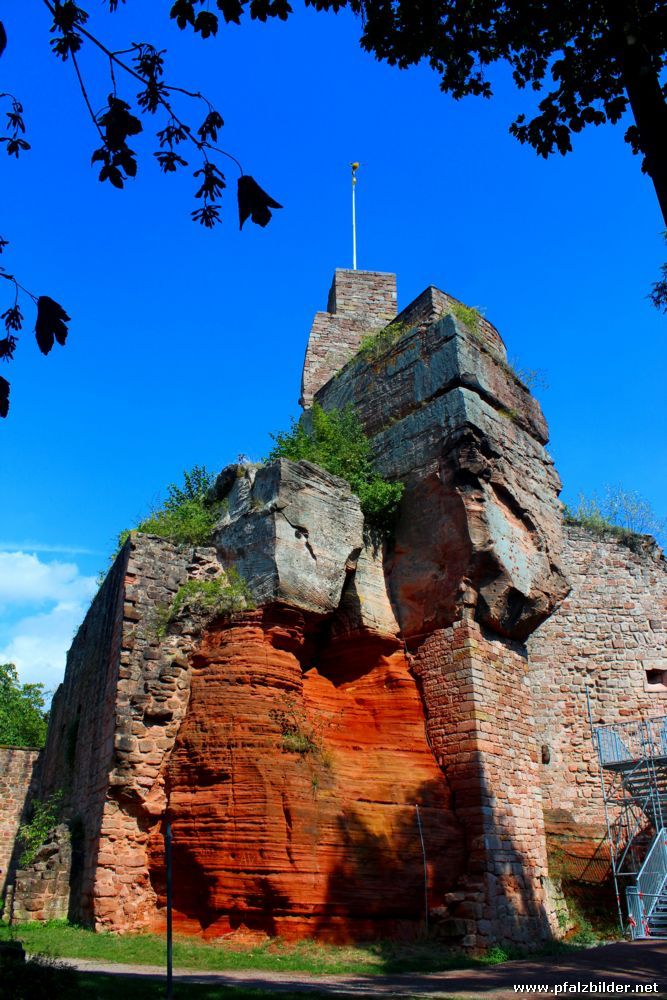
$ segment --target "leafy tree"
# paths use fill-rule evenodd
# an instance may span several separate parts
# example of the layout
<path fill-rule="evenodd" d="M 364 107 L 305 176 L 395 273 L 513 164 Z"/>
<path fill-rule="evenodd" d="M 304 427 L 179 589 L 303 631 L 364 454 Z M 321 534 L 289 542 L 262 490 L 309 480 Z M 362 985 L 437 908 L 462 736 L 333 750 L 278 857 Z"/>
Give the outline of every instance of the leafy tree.
<path fill-rule="evenodd" d="M 468 95 L 492 96 L 492 88 L 486 74 L 488 66 L 501 60 L 510 66 L 516 86 L 546 92 L 532 118 L 521 113 L 510 126 L 511 133 L 545 157 L 557 150 L 563 154 L 571 151 L 571 136 L 589 124 L 617 123 L 629 106 L 635 122 L 624 135 L 634 151 L 643 155 L 643 167 L 653 182 L 666 223 L 667 213 L 667 88 L 661 78 L 667 52 L 667 9 L 661 0 L 480 0 L 348 0 L 305 0 L 306 6 L 336 11 L 347 6 L 363 20 L 362 47 L 400 69 L 427 60 L 441 78 L 441 89 L 458 99 Z M 216 0 L 222 19 L 239 24 L 243 15 L 264 21 L 271 17 L 287 18 L 293 8 L 284 0 Z M 218 32 L 218 14 L 200 9 L 206 0 L 175 0 L 170 13 L 181 28 L 189 27 L 206 38 Z"/>
<path fill-rule="evenodd" d="M 220 220 L 221 196 L 228 184 L 219 164 L 222 159 L 233 162 L 238 171 L 237 196 L 240 227 L 249 219 L 265 228 L 272 216 L 272 210 L 283 207 L 245 173 L 237 157 L 218 146 L 218 133 L 225 124 L 220 113 L 202 93 L 176 85 L 165 79 L 165 53 L 146 41 L 134 42 L 122 50 L 113 51 L 86 27 L 90 15 L 72 0 L 42 0 L 52 15 L 51 45 L 54 55 L 72 66 L 100 144 L 92 152 L 91 163 L 99 168 L 99 180 L 120 189 L 137 174 L 137 155 L 128 143 L 144 129 L 138 114 L 158 115 L 161 121 L 156 131 L 157 149 L 153 154 L 165 175 L 189 167 L 189 149 L 197 158 L 194 171 L 196 208 L 190 213 L 194 221 L 211 230 Z M 35 333 L 39 350 L 48 355 L 55 341 L 64 347 L 70 318 L 63 307 L 49 296 L 36 296 L 1 266 L 0 276 L 13 284 L 13 300 L 1 315 L 6 335 L 0 341 L 0 360 L 12 361 L 24 320 L 20 297 L 31 299 L 37 307 Z M 0 143 L 9 155 L 18 158 L 30 149 L 22 103 L 13 93 L 0 93 L 6 107 L 6 134 L 0 134 Z M 105 99 L 91 98 L 77 58 L 84 42 L 99 51 L 109 74 Z M 0 375 L 0 417 L 6 417 L 9 411 L 10 382 Z M 201 108 L 192 122 L 177 104 L 177 97 Z M 199 12 L 196 28 L 206 37 L 207 12 Z M 7 46 L 7 32 L 0 21 L 0 56 Z M 10 242 L 0 235 L 0 255 Z M 117 10 L 119 0 L 108 0 L 109 11 Z M 128 93 L 127 79 L 131 80 L 134 93 Z M 177 12 L 171 12 L 185 26 Z M 100 112 L 92 110 L 102 104 Z"/>
<path fill-rule="evenodd" d="M 20 684 L 16 667 L 12 663 L 0 664 L 0 744 L 20 746 L 41 747 L 45 744 L 48 716 L 44 709 L 46 694 L 43 684 Z"/>
<path fill-rule="evenodd" d="M 296 461 L 307 460 L 346 480 L 358 498 L 367 523 L 372 527 L 386 531 L 390 529 L 395 518 L 404 488 L 403 483 L 391 483 L 385 480 L 373 469 L 370 443 L 364 433 L 363 427 L 353 407 L 349 405 L 343 409 L 326 412 L 316 402 L 310 412 L 308 421 L 293 422 L 290 431 L 272 435 L 275 445 L 269 455 L 269 461 L 282 457 Z"/>

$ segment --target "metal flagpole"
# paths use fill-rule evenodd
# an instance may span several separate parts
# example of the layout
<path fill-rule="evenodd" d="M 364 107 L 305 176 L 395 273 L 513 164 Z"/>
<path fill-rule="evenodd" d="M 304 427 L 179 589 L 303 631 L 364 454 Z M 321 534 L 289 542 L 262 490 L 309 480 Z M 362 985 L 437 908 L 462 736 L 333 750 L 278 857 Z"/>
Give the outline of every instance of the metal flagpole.
<path fill-rule="evenodd" d="M 357 257 L 356 234 L 356 173 L 360 165 L 359 162 L 351 162 L 352 174 L 352 222 L 353 270 L 357 270 Z"/>

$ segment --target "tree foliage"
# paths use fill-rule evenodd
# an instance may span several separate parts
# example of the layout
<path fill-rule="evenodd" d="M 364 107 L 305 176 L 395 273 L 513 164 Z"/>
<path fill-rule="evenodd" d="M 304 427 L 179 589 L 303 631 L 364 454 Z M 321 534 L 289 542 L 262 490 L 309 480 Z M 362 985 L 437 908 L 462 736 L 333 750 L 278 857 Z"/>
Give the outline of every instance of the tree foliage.
<path fill-rule="evenodd" d="M 346 6 L 362 19 L 361 45 L 378 58 L 404 69 L 426 59 L 441 78 L 441 89 L 457 99 L 470 95 L 492 97 L 492 86 L 488 78 L 488 66 L 501 61 L 509 65 L 517 87 L 545 92 L 535 114 L 519 113 L 509 129 L 521 142 L 527 142 L 541 155 L 570 152 L 572 136 L 590 125 L 618 122 L 629 106 L 636 120 L 625 136 L 654 182 L 667 222 L 667 90 L 661 81 L 667 50 L 667 10 L 663 0 L 543 0 L 537 4 L 534 0 L 475 0 L 372 0 L 305 0 L 306 6 L 336 12 Z M 176 0 L 170 12 L 180 26 L 207 36 L 217 34 L 219 18 L 239 24 L 243 15 L 264 21 L 271 17 L 286 19 L 293 9 L 285 0 L 216 0 L 220 14 L 200 11 L 206 0 Z"/>
<path fill-rule="evenodd" d="M 43 684 L 20 684 L 17 669 L 13 663 L 0 664 L 0 744 L 31 747 L 42 747 L 45 743 L 48 715 L 45 709 L 46 694 Z"/>
<path fill-rule="evenodd" d="M 393 524 L 404 488 L 402 483 L 391 483 L 382 478 L 373 468 L 370 442 L 366 437 L 360 419 L 351 404 L 340 410 L 325 411 L 315 402 L 307 420 L 293 421 L 290 431 L 272 435 L 275 445 L 268 457 L 270 461 L 283 457 L 294 461 L 307 460 L 346 480 L 359 499 L 365 519 L 370 526 L 382 530 L 389 530 Z"/>
<path fill-rule="evenodd" d="M 239 173 L 237 185 L 238 218 L 241 229 L 248 218 L 263 228 L 270 222 L 273 210 L 283 207 L 250 176 L 246 175 L 237 157 L 218 146 L 218 133 L 225 124 L 221 114 L 201 92 L 173 84 L 165 78 L 165 53 L 146 41 L 134 42 L 124 49 L 113 51 L 88 29 L 89 12 L 73 0 L 43 0 L 51 15 L 51 50 L 56 57 L 72 66 L 99 143 L 92 153 L 91 162 L 99 171 L 99 180 L 120 189 L 138 173 L 138 158 L 130 143 L 144 128 L 139 115 L 160 117 L 156 132 L 157 148 L 153 154 L 161 171 L 167 175 L 190 167 L 189 155 L 194 154 L 195 207 L 190 214 L 194 221 L 211 230 L 221 219 L 221 197 L 228 184 L 219 162 L 232 161 Z M 5 327 L 5 336 L 0 341 L 0 360 L 12 361 L 24 321 L 20 297 L 31 299 L 36 307 L 35 335 L 40 352 L 48 355 L 55 341 L 64 347 L 70 318 L 63 307 L 49 296 L 33 294 L 1 266 L 0 276 L 13 284 L 13 299 L 0 315 Z M 0 143 L 9 155 L 16 158 L 30 150 L 23 105 L 13 93 L 4 92 L 0 94 L 0 107 L 5 103 L 5 134 L 0 134 Z M 84 43 L 100 52 L 108 76 L 105 95 L 91 95 L 77 58 Z M 0 375 L 0 418 L 8 415 L 10 403 L 10 382 Z M 198 107 L 195 118 L 177 106 L 177 99 Z M 208 14 L 201 11 L 195 21 L 205 38 Z M 0 21 L 0 56 L 7 45 L 7 32 Z M 0 255 L 10 242 L 0 235 Z M 111 13 L 118 8 L 118 0 L 108 0 Z"/>

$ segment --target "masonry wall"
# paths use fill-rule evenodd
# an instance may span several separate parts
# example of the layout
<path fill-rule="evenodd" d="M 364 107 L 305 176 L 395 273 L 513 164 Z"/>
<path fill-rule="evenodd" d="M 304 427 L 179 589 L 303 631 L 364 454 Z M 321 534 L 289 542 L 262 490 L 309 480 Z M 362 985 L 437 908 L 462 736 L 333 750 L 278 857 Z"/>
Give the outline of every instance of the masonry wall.
<path fill-rule="evenodd" d="M 548 830 L 566 849 L 572 874 L 593 880 L 607 873 L 606 852 L 602 843 L 605 827 L 597 758 L 591 738 L 585 691 L 589 690 L 594 724 L 609 724 L 641 717 L 667 715 L 667 563 L 657 546 L 648 538 L 634 551 L 614 537 L 600 538 L 579 527 L 566 527 L 564 566 L 573 588 L 560 607 L 528 640 L 531 684 L 542 756 L 541 777 Z"/>
<path fill-rule="evenodd" d="M 397 311 L 396 276 L 390 273 L 367 271 L 352 271 L 337 269 L 328 297 L 327 312 L 316 312 L 308 342 L 303 370 L 300 402 L 305 408 L 311 405 L 315 393 L 356 353 L 364 336 L 371 332 L 379 331 L 395 317 Z"/>
<path fill-rule="evenodd" d="M 0 899 L 3 898 L 8 879 L 11 875 L 12 862 L 15 858 L 15 842 L 18 829 L 24 815 L 26 805 L 30 798 L 38 776 L 40 751 L 36 749 L 0 746 Z"/>
<path fill-rule="evenodd" d="M 471 609 L 449 628 L 436 630 L 415 648 L 414 669 L 421 682 L 426 711 L 429 741 L 451 789 L 456 815 L 464 828 L 467 870 L 456 891 L 445 896 L 453 920 L 463 924 L 465 947 L 479 947 L 495 942 L 531 944 L 551 936 L 556 921 L 545 891 L 547 864 L 539 774 L 539 753 L 525 650 L 522 644 L 486 634 L 475 621 Z"/>

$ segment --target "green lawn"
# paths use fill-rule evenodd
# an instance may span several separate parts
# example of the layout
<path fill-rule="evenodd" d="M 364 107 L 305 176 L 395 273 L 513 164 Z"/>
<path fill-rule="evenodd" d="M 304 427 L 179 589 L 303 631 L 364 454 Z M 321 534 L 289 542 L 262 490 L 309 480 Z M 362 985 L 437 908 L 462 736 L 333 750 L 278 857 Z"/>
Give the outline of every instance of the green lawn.
<path fill-rule="evenodd" d="M 289 943 L 276 939 L 268 939 L 260 944 L 245 947 L 225 940 L 208 943 L 196 938 L 176 936 L 174 940 L 174 969 L 209 971 L 244 970 L 297 972 L 315 974 L 387 974 L 407 972 L 424 973 L 492 965 L 522 956 L 496 947 L 480 958 L 473 958 L 438 941 L 425 940 L 409 942 L 383 941 L 353 946 L 338 946 L 309 941 Z M 96 932 L 62 922 L 51 922 L 46 924 L 31 923 L 12 927 L 0 923 L 0 941 L 15 938 L 22 941 L 27 952 L 65 959 L 78 958 L 129 964 L 165 966 L 165 938 L 157 935 L 133 934 L 119 936 L 104 932 Z M 549 954 L 571 950 L 572 946 L 554 943 L 538 954 Z"/>
<path fill-rule="evenodd" d="M 336 946 L 307 941 L 288 943 L 275 939 L 244 948 L 227 942 L 208 943 L 196 938 L 175 936 L 174 941 L 174 968 L 219 971 L 238 969 L 305 972 L 316 974 L 383 974 L 403 972 L 426 972 L 491 964 L 508 959 L 507 953 L 495 948 L 486 959 L 473 959 L 438 942 L 428 941 L 405 943 L 384 941 L 355 946 Z M 81 958 L 132 964 L 165 965 L 165 941 L 163 937 L 145 934 L 115 935 L 103 932 L 97 933 L 61 922 L 51 922 L 46 924 L 30 923 L 9 928 L 0 923 L 0 941 L 14 937 L 23 942 L 26 952 L 62 958 Z"/>

